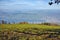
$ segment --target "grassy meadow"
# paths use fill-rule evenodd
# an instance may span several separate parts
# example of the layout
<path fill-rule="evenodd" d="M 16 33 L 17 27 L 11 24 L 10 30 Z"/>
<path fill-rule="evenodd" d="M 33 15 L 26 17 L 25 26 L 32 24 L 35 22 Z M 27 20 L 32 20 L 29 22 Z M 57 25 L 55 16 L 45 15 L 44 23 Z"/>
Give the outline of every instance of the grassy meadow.
<path fill-rule="evenodd" d="M 0 24 L 0 40 L 60 40 L 60 26 L 56 26 L 50 25 L 51 26 L 47 25 L 43 25 L 39 24 L 41 25 L 37 24 Z"/>

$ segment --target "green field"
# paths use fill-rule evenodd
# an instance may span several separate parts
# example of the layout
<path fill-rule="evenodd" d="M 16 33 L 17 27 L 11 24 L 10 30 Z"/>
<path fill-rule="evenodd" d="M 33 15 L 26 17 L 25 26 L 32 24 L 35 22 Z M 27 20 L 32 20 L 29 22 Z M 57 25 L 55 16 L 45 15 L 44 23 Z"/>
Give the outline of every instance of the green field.
<path fill-rule="evenodd" d="M 60 29 L 60 26 L 52 26 L 44 25 L 32 24 L 0 24 L 0 31 L 1 29 L 4 30 L 4 29 L 13 30 L 17 29 L 22 30 L 32 28 L 36 28 L 42 30 L 51 30 Z"/>
<path fill-rule="evenodd" d="M 48 26 L 48 25 L 38 25 L 38 24 L 0 24 L 0 40 L 8 40 L 8 39 L 7 39 L 6 38 L 4 39 L 2 38 L 2 33 L 3 33 L 3 35 L 5 34 L 6 35 L 7 34 L 7 36 L 11 34 L 12 37 L 13 37 L 12 39 L 11 38 L 9 40 L 60 40 L 60 26 Z M 14 37 L 16 36 L 17 39 L 14 39 Z M 14 32 L 11 34 L 12 31 Z M 9 34 L 8 34 L 9 31 Z M 13 34 L 16 33 L 16 34 Z M 16 35 L 14 36 L 14 35 Z M 6 32 L 7 32 L 7 33 Z M 12 35 L 13 35 L 13 36 Z M 19 36 L 19 37 L 18 37 Z"/>

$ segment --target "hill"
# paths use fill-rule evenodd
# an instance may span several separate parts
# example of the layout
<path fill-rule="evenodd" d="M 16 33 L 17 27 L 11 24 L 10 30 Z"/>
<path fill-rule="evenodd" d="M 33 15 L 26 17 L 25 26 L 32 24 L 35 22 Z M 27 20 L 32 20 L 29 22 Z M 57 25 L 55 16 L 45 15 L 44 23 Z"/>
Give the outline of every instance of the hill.
<path fill-rule="evenodd" d="M 60 40 L 60 26 L 55 26 L 43 25 L 31 24 L 0 24 L 0 39 L 3 40 L 1 39 L 7 40 L 14 40 L 12 39 L 19 40 Z M 7 39 L 6 38 L 7 36 Z"/>

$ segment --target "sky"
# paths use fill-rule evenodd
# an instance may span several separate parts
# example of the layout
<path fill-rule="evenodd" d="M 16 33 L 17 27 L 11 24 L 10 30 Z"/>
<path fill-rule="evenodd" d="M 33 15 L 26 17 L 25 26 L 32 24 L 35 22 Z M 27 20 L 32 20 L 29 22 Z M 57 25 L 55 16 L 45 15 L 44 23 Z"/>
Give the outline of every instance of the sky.
<path fill-rule="evenodd" d="M 12 22 L 21 22 L 25 21 L 33 23 L 34 21 L 34 23 L 47 22 L 56 23 L 60 23 L 60 4 L 56 5 L 58 4 L 54 4 L 50 6 L 50 5 L 47 3 L 51 1 L 49 0 L 0 0 L 0 20 L 4 19 L 4 20 Z"/>

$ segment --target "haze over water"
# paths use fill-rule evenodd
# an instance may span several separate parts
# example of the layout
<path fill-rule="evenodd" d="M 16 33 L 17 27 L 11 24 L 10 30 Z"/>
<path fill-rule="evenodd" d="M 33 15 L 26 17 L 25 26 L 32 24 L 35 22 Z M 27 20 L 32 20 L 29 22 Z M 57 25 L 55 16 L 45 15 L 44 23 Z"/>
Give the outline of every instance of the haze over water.
<path fill-rule="evenodd" d="M 23 21 L 30 22 L 34 23 L 32 22 L 36 23 L 45 22 L 56 23 L 60 23 L 60 3 L 59 5 L 55 4 L 54 4 L 50 6 L 48 3 L 50 0 L 0 0 L 0 20 L 4 19 L 4 20 L 12 22 L 25 22 Z"/>

